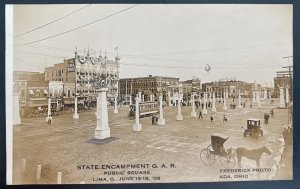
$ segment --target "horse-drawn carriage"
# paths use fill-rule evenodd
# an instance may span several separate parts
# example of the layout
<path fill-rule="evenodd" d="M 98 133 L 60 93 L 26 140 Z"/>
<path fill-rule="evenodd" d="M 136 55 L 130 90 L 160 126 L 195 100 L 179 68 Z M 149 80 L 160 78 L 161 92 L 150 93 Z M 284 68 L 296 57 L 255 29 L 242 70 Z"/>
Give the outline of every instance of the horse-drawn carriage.
<path fill-rule="evenodd" d="M 251 136 L 259 137 L 257 136 L 260 136 L 258 135 L 263 136 L 263 130 L 261 128 L 260 123 L 260 119 L 255 119 L 251 118 L 253 119 L 248 119 L 247 122 L 247 128 L 248 129 L 244 130 L 243 135 L 245 137 L 249 134 Z"/>
<path fill-rule="evenodd" d="M 211 135 L 211 144 L 207 146 L 208 147 L 200 151 L 200 157 L 202 161 L 205 165 L 213 165 L 218 158 L 222 166 L 229 168 L 233 168 L 235 165 L 235 156 L 232 148 L 225 150 L 224 146 L 223 146 L 226 141 L 229 137 L 221 135 L 222 134 L 215 134 Z"/>

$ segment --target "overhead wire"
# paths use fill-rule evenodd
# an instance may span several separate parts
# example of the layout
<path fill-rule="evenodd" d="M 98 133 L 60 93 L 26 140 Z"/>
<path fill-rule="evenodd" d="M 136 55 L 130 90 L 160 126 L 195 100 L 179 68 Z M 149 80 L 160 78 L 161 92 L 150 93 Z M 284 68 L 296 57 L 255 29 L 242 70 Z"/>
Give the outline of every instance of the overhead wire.
<path fill-rule="evenodd" d="M 15 38 L 20 37 L 27 34 L 40 29 L 52 24 L 63 19 L 76 13 L 92 5 L 90 3 L 89 5 L 82 7 L 81 8 L 74 11 L 68 14 L 54 20 L 40 26 L 39 26 L 27 31 L 13 36 Z"/>
<path fill-rule="evenodd" d="M 104 17 L 91 22 L 74 28 L 66 31 L 64 32 L 59 33 L 48 37 L 33 41 L 21 44 L 14 45 L 14 47 L 24 46 L 27 45 L 43 41 L 50 39 L 66 34 L 77 30 L 88 26 L 104 20 L 109 18 L 115 15 L 119 14 L 135 7 L 139 5 L 140 4 L 136 4 L 136 5 L 131 6 L 127 8 L 121 10 L 117 12 L 116 12 Z"/>

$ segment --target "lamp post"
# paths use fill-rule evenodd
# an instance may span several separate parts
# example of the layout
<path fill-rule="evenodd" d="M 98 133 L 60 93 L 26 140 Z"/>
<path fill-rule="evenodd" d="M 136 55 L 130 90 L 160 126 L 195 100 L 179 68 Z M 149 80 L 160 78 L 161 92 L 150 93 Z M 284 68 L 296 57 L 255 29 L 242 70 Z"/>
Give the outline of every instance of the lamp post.
<path fill-rule="evenodd" d="M 183 120 L 183 115 L 181 113 L 181 108 L 182 94 L 182 85 L 178 85 L 178 90 L 179 88 L 178 93 L 178 106 L 177 104 L 178 108 L 178 113 L 176 117 L 176 120 L 181 121 L 179 120 Z"/>

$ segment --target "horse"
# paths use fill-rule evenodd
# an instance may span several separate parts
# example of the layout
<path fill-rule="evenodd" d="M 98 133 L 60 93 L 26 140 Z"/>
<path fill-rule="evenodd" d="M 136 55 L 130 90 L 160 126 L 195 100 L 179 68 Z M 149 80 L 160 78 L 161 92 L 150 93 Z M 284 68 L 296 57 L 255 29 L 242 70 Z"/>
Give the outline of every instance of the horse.
<path fill-rule="evenodd" d="M 241 147 L 240 147 L 236 149 L 236 153 L 238 161 L 238 166 L 241 167 L 241 161 L 242 157 L 245 157 L 249 159 L 257 161 L 256 162 L 257 169 L 258 168 L 260 168 L 260 160 L 263 153 L 270 155 L 272 154 L 270 150 L 268 148 L 264 147 L 263 147 L 256 149 L 251 150 Z"/>

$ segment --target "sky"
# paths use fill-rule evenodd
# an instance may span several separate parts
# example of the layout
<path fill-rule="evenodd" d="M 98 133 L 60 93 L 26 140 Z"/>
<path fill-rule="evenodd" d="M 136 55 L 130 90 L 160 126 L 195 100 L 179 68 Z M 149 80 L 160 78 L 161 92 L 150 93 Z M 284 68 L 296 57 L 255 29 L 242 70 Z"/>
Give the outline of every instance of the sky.
<path fill-rule="evenodd" d="M 89 48 L 92 55 L 99 56 L 100 49 L 103 55 L 106 50 L 108 58 L 113 59 L 116 55 L 115 47 L 118 47 L 118 52 L 121 59 L 120 64 L 120 78 L 137 77 L 152 75 L 159 75 L 173 77 L 178 77 L 183 80 L 199 77 L 203 82 L 214 81 L 225 78 L 235 79 L 250 82 L 255 82 L 270 86 L 277 71 L 281 71 L 283 66 L 294 63 L 291 58 L 289 62 L 282 57 L 293 56 L 293 37 L 292 33 L 293 11 L 292 5 L 211 5 L 207 4 L 179 5 L 146 5 L 142 4 L 135 6 L 130 4 L 110 5 L 90 5 L 78 4 L 76 5 L 15 5 L 13 22 L 14 30 L 14 70 L 35 71 L 43 71 L 46 66 L 50 66 L 56 63 L 62 63 L 64 58 L 74 58 L 74 51 L 76 46 L 80 54 L 85 53 Z M 92 22 L 100 19 L 102 20 L 65 34 L 41 41 L 35 42 Z M 46 24 L 71 13 L 77 10 L 78 11 L 66 17 L 34 31 L 21 35 L 23 33 Z M 204 69 L 207 64 L 211 67 L 209 73 Z"/>

